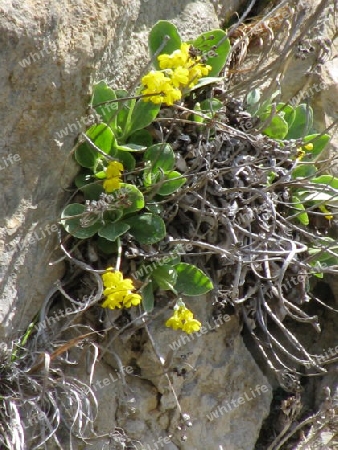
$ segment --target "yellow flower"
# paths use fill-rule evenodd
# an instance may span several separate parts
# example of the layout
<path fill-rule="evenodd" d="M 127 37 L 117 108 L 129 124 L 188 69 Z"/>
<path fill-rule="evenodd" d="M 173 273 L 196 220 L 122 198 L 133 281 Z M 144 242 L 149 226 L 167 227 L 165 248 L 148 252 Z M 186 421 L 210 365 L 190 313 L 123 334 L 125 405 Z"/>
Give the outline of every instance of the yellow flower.
<path fill-rule="evenodd" d="M 106 171 L 106 179 L 103 183 L 103 187 L 107 193 L 108 193 L 112 192 L 120 187 L 121 178 L 120 177 L 123 170 L 123 166 L 120 162 L 116 161 L 113 161 L 109 163 L 109 164 Z"/>
<path fill-rule="evenodd" d="M 177 68 L 181 66 L 186 66 L 190 58 L 189 53 L 190 44 L 182 43 L 180 49 L 176 50 L 170 55 L 166 54 L 161 54 L 163 55 L 158 56 L 158 61 L 161 69 L 173 69 Z"/>
<path fill-rule="evenodd" d="M 297 161 L 301 161 L 304 156 L 305 156 L 305 151 L 303 151 L 301 147 L 298 147 L 297 150 L 297 154 L 296 159 Z"/>
<path fill-rule="evenodd" d="M 186 86 L 188 84 L 189 80 L 189 70 L 185 68 L 181 67 L 177 67 L 173 72 L 171 77 L 172 83 L 175 87 L 179 87 L 180 84 L 184 86 Z"/>
<path fill-rule="evenodd" d="M 142 84 L 148 87 L 141 92 L 145 95 L 154 94 L 150 96 L 143 99 L 145 101 L 150 101 L 156 104 L 162 103 L 163 102 L 169 105 L 173 105 L 173 103 L 181 98 L 181 92 L 173 87 L 171 79 L 169 77 L 165 76 L 163 72 L 157 71 L 153 71 L 148 74 L 142 78 Z"/>
<path fill-rule="evenodd" d="M 201 323 L 197 320 L 196 319 L 192 319 L 184 324 L 182 328 L 182 330 L 188 334 L 190 334 L 194 332 L 199 331 L 201 327 Z"/>
<path fill-rule="evenodd" d="M 102 307 L 111 309 L 120 308 L 124 307 L 129 308 L 132 306 L 137 306 L 141 300 L 141 295 L 130 292 L 135 289 L 132 280 L 127 278 L 123 280 L 123 274 L 117 270 L 113 272 L 113 268 L 109 267 L 106 272 L 102 277 L 103 283 L 105 288 L 103 293 L 106 297 L 105 301 L 103 302 Z"/>
<path fill-rule="evenodd" d="M 182 98 L 182 94 L 181 90 L 188 86 L 192 88 L 202 76 L 207 76 L 211 68 L 211 66 L 200 63 L 201 57 L 194 58 L 189 55 L 190 44 L 183 43 L 180 49 L 176 50 L 171 54 L 163 54 L 158 57 L 160 68 L 164 71 L 151 71 L 141 79 L 144 87 L 142 94 L 146 96 L 142 100 L 152 102 L 156 104 L 165 103 L 170 106 Z"/>
<path fill-rule="evenodd" d="M 171 86 L 168 86 L 164 91 L 163 102 L 167 104 L 169 106 L 173 105 L 176 101 L 180 100 L 182 95 L 180 90 L 175 88 Z"/>
<path fill-rule="evenodd" d="M 106 179 L 103 184 L 103 187 L 107 193 L 110 193 L 117 189 L 119 189 L 120 185 L 120 179 L 118 178 L 112 178 L 110 179 Z"/>
<path fill-rule="evenodd" d="M 159 71 L 151 71 L 141 79 L 143 85 L 148 87 L 148 89 L 154 93 L 160 93 L 166 83 L 170 83 L 170 78 L 166 77 L 164 73 Z"/>
<path fill-rule="evenodd" d="M 165 325 L 174 329 L 174 330 L 181 329 L 188 334 L 197 331 L 201 328 L 201 323 L 193 318 L 193 314 L 190 310 L 186 308 L 184 304 L 179 304 L 181 305 L 175 307 L 173 315 L 166 321 Z"/>
<path fill-rule="evenodd" d="M 323 205 L 319 205 L 319 209 L 324 213 L 329 214 L 324 216 L 327 220 L 332 220 L 333 218 L 333 214 L 332 216 L 331 211 L 328 210 L 325 205 L 321 204 Z"/>
<path fill-rule="evenodd" d="M 109 164 L 106 171 L 107 178 L 118 177 L 119 177 L 124 168 L 123 169 L 123 165 L 119 162 L 117 161 L 113 161 L 109 163 Z"/>
<path fill-rule="evenodd" d="M 297 155 L 296 159 L 297 161 L 301 161 L 306 154 L 306 152 L 310 152 L 312 151 L 314 147 L 312 143 L 309 143 L 307 144 L 297 148 Z"/>
<path fill-rule="evenodd" d="M 311 143 L 309 143 L 305 145 L 304 144 L 303 148 L 308 151 L 312 151 L 313 149 L 313 144 Z"/>
<path fill-rule="evenodd" d="M 213 68 L 209 65 L 206 65 L 198 63 L 197 63 L 190 68 L 189 73 L 189 86 L 190 88 L 194 86 L 202 76 L 207 76 L 210 71 Z"/>

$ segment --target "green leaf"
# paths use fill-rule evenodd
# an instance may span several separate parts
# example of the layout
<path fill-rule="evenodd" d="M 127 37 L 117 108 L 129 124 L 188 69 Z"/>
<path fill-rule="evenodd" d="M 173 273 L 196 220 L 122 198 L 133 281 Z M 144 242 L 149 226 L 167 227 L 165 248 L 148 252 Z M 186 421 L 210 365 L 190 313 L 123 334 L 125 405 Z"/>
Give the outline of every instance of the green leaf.
<path fill-rule="evenodd" d="M 76 187 L 80 189 L 82 187 L 88 184 L 93 182 L 93 177 L 91 171 L 89 171 L 85 170 L 85 171 L 78 174 L 75 178 L 74 183 Z"/>
<path fill-rule="evenodd" d="M 279 103 L 277 106 L 276 110 L 279 112 L 287 123 L 289 128 L 290 128 L 296 116 L 296 112 L 294 108 L 290 105 L 288 105 L 284 103 Z"/>
<path fill-rule="evenodd" d="M 315 191 L 316 192 L 310 191 L 312 192 L 306 191 L 297 191 L 297 193 L 299 197 L 303 203 L 308 202 L 325 202 L 332 201 L 332 199 L 336 195 L 323 192 Z"/>
<path fill-rule="evenodd" d="M 120 221 L 121 222 L 109 223 L 104 226 L 99 230 L 98 235 L 110 241 L 115 241 L 118 237 L 122 235 L 128 231 L 130 227 L 127 223 Z"/>
<path fill-rule="evenodd" d="M 115 119 L 116 123 L 116 130 L 114 130 L 119 141 L 119 143 L 124 143 L 125 134 L 126 130 L 128 130 L 130 126 L 130 121 L 131 111 L 135 104 L 135 99 L 129 99 L 125 100 L 119 102 L 118 108 L 118 112 Z M 122 90 L 120 91 L 116 91 L 117 97 L 121 99 L 129 95 L 127 91 Z"/>
<path fill-rule="evenodd" d="M 85 239 L 93 236 L 102 226 L 102 222 L 97 218 L 96 222 L 92 225 L 88 227 L 83 227 L 81 224 L 81 217 L 86 210 L 85 205 L 74 203 L 66 206 L 61 215 L 61 223 L 64 227 L 67 232 L 73 236 L 81 239 Z M 70 216 L 77 216 L 70 219 L 64 219 Z"/>
<path fill-rule="evenodd" d="M 120 209 L 117 209 L 113 210 L 108 210 L 103 213 L 103 220 L 105 224 L 108 223 L 113 223 L 118 221 L 122 218 L 123 214 L 122 210 Z"/>
<path fill-rule="evenodd" d="M 336 240 L 332 239 L 333 238 L 326 236 L 328 237 L 322 237 L 318 243 L 318 247 L 309 248 L 308 251 L 310 256 L 314 257 L 310 263 L 313 266 L 317 268 L 321 266 L 326 267 L 338 264 L 338 246 Z M 333 255 L 325 250 L 329 250 L 334 253 Z"/>
<path fill-rule="evenodd" d="M 168 264 L 158 265 L 153 271 L 151 275 L 153 281 L 160 289 L 165 290 L 171 290 L 174 292 L 176 292 L 174 287 L 176 283 L 177 279 L 177 273 L 175 269 L 172 265 Z"/>
<path fill-rule="evenodd" d="M 100 196 L 104 191 L 104 190 L 101 184 L 95 183 L 84 185 L 81 189 L 85 196 L 85 200 L 98 200 Z"/>
<path fill-rule="evenodd" d="M 133 171 L 136 165 L 136 161 L 134 157 L 128 152 L 127 151 L 119 150 L 115 148 L 112 152 L 112 156 L 122 163 L 125 170 L 129 171 Z"/>
<path fill-rule="evenodd" d="M 317 170 L 316 166 L 313 165 L 303 164 L 300 162 L 298 166 L 292 171 L 292 177 L 293 179 L 300 178 L 304 178 L 311 177 L 316 174 Z"/>
<path fill-rule="evenodd" d="M 153 283 L 150 280 L 147 284 L 140 289 L 140 293 L 142 297 L 142 302 L 144 309 L 146 312 L 150 312 L 153 310 L 154 306 Z"/>
<path fill-rule="evenodd" d="M 166 233 L 165 225 L 161 217 L 157 215 L 149 213 L 144 214 L 136 217 L 134 216 L 124 220 L 124 221 L 130 225 L 130 232 L 140 244 L 152 244 L 160 241 L 165 237 Z"/>
<path fill-rule="evenodd" d="M 106 172 L 103 170 L 101 170 L 95 173 L 95 178 L 99 179 L 97 180 L 102 180 L 106 179 Z"/>
<path fill-rule="evenodd" d="M 147 202 L 146 207 L 148 210 L 150 212 L 154 214 L 160 214 L 162 213 L 164 208 L 163 207 L 162 205 L 156 202 Z"/>
<path fill-rule="evenodd" d="M 93 93 L 92 106 L 96 111 L 102 117 L 102 121 L 108 124 L 114 128 L 115 122 L 115 118 L 111 119 L 114 115 L 118 108 L 118 102 L 109 102 L 110 100 L 116 100 L 117 97 L 115 91 L 108 86 L 105 81 L 101 81 L 95 85 Z M 107 102 L 109 103 L 99 106 L 95 106 L 103 102 Z"/>
<path fill-rule="evenodd" d="M 123 208 L 123 214 L 126 215 L 144 208 L 144 199 L 143 195 L 136 186 L 129 184 L 121 183 L 121 188 L 126 195 L 127 198 L 130 203 L 130 206 Z"/>
<path fill-rule="evenodd" d="M 293 122 L 285 138 L 289 140 L 294 139 L 302 138 L 308 134 L 309 130 L 311 130 L 313 126 L 313 111 L 311 107 L 309 107 L 305 104 L 299 104 L 295 110 L 295 117 Z"/>
<path fill-rule="evenodd" d="M 284 139 L 288 132 L 288 125 L 284 118 L 277 114 L 273 116 L 271 120 L 269 125 L 262 131 L 262 133 L 274 139 Z M 265 112 L 267 113 L 263 113 L 260 117 L 263 122 L 269 118 L 270 112 Z"/>
<path fill-rule="evenodd" d="M 156 169 L 161 168 L 164 172 L 172 170 L 174 166 L 175 160 L 174 153 L 170 144 L 164 144 L 160 143 L 152 146 L 147 149 L 144 154 L 143 159 L 145 161 L 151 161 L 151 168 L 152 172 L 156 172 Z"/>
<path fill-rule="evenodd" d="M 211 66 L 212 68 L 208 75 L 209 77 L 213 77 L 218 75 L 225 65 L 231 47 L 230 42 L 228 38 L 226 38 L 226 33 L 220 29 L 216 29 L 211 31 L 205 32 L 200 35 L 194 41 L 190 42 L 195 48 L 202 51 L 203 56 L 206 56 L 206 64 Z M 209 52 L 216 53 L 216 56 L 208 56 Z M 214 50 L 215 46 L 218 47 Z M 222 40 L 222 42 L 219 46 L 219 44 Z"/>
<path fill-rule="evenodd" d="M 97 124 L 99 125 L 94 125 L 87 130 L 86 134 L 97 147 L 105 153 L 110 154 L 112 146 L 115 144 L 115 138 L 111 128 L 104 123 Z M 97 165 L 98 160 L 103 157 L 87 142 L 84 142 L 76 149 L 75 154 L 75 159 L 81 166 L 92 169 L 94 172 Z"/>
<path fill-rule="evenodd" d="M 131 115 L 129 127 L 124 136 L 125 139 L 137 131 L 142 129 L 146 127 L 152 123 L 156 117 L 160 109 L 160 105 L 152 102 L 146 102 L 141 99 L 139 99 L 136 103 Z"/>
<path fill-rule="evenodd" d="M 148 130 L 142 129 L 138 130 L 130 135 L 128 139 L 128 144 L 131 143 L 147 147 L 151 146 L 153 142 L 153 139 L 151 134 Z"/>
<path fill-rule="evenodd" d="M 197 84 L 190 88 L 190 91 L 194 91 L 202 87 L 218 82 L 222 81 L 225 79 L 222 77 L 203 77 L 198 80 Z"/>
<path fill-rule="evenodd" d="M 254 89 L 248 93 L 245 99 L 246 106 L 246 110 L 253 116 L 256 114 L 259 108 L 259 102 L 261 97 L 261 93 L 259 89 Z"/>
<path fill-rule="evenodd" d="M 200 106 L 202 113 L 210 113 L 214 114 L 217 111 L 223 107 L 223 103 L 219 100 L 215 98 L 204 99 L 200 104 Z"/>
<path fill-rule="evenodd" d="M 327 174 L 328 175 L 321 175 L 311 180 L 314 183 L 318 183 L 329 186 L 335 189 L 338 189 L 338 178 L 335 177 L 331 175 Z"/>
<path fill-rule="evenodd" d="M 153 27 L 149 34 L 148 42 L 149 44 L 150 54 L 153 59 L 153 64 L 156 69 L 160 69 L 159 64 L 157 60 L 154 56 L 158 51 L 164 43 L 167 35 L 170 39 L 167 41 L 159 54 L 170 54 L 181 47 L 181 39 L 177 30 L 175 26 L 171 23 L 165 20 L 161 20 L 156 23 Z"/>
<path fill-rule="evenodd" d="M 188 296 L 196 296 L 204 294 L 208 292 L 213 288 L 213 284 L 209 278 L 199 269 L 193 265 L 184 263 L 180 263 L 175 266 L 177 273 L 177 281 L 175 285 L 175 288 L 178 293 Z"/>
<path fill-rule="evenodd" d="M 324 149 L 330 140 L 330 136 L 326 134 L 321 135 L 317 134 L 311 134 L 313 135 L 308 135 L 304 137 L 304 143 L 312 142 L 313 146 L 313 150 L 309 151 L 304 150 L 307 152 L 305 157 L 302 159 L 305 160 L 306 156 L 310 157 L 312 159 L 320 154 Z"/>
<path fill-rule="evenodd" d="M 175 171 L 171 171 L 171 172 L 165 174 L 165 180 L 169 180 L 163 182 L 158 191 L 158 194 L 163 196 L 172 194 L 173 192 L 177 191 L 180 187 L 184 185 L 186 181 L 186 178 L 182 176 L 179 172 Z"/>
<path fill-rule="evenodd" d="M 106 254 L 112 254 L 117 253 L 118 249 L 117 243 L 116 241 L 114 242 L 108 240 L 104 238 L 99 236 L 97 240 L 97 246 L 100 251 Z"/>
<path fill-rule="evenodd" d="M 297 220 L 298 218 L 299 222 L 306 226 L 309 225 L 309 218 L 307 213 L 305 212 L 306 210 L 304 206 L 301 202 L 299 198 L 296 196 L 292 196 L 292 201 L 293 205 L 292 209 L 294 209 L 297 211 L 304 211 L 297 215 Z"/>
<path fill-rule="evenodd" d="M 147 147 L 131 143 L 127 143 L 129 144 L 121 145 L 117 145 L 116 148 L 118 150 L 126 152 L 143 152 L 145 151 Z"/>

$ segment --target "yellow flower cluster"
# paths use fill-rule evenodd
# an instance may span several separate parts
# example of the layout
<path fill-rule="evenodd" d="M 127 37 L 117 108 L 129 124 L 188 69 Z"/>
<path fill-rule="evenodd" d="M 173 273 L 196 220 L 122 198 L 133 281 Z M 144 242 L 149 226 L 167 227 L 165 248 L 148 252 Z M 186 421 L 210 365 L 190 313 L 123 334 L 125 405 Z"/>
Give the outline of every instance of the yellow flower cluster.
<path fill-rule="evenodd" d="M 300 162 L 305 155 L 307 150 L 308 151 L 312 151 L 313 149 L 314 148 L 312 143 L 309 143 L 301 147 L 297 148 L 297 160 Z"/>
<path fill-rule="evenodd" d="M 201 57 L 192 58 L 189 53 L 190 45 L 182 42 L 181 48 L 175 51 L 171 54 L 163 54 L 158 57 L 159 64 L 162 71 L 151 71 L 142 78 L 142 84 L 147 87 L 142 91 L 142 95 L 151 95 L 143 98 L 144 101 L 150 101 L 156 104 L 165 103 L 170 106 L 182 98 L 182 90 L 187 87 L 192 88 L 198 81 L 202 77 L 207 75 L 211 69 L 211 66 L 200 63 Z"/>
<path fill-rule="evenodd" d="M 190 334 L 196 331 L 199 331 L 201 327 L 201 323 L 197 320 L 193 318 L 193 314 L 190 310 L 186 308 L 184 304 L 176 305 L 174 309 L 174 313 L 172 317 L 171 317 L 166 321 L 165 325 L 174 329 L 174 330 L 181 329 L 188 334 Z"/>
<path fill-rule="evenodd" d="M 103 184 L 103 187 L 107 193 L 110 193 L 117 189 L 119 189 L 121 180 L 121 173 L 123 170 L 123 166 L 120 162 L 116 161 L 113 161 L 109 163 L 109 164 L 106 171 L 106 179 Z"/>
<path fill-rule="evenodd" d="M 102 307 L 111 309 L 120 308 L 124 307 L 129 308 L 132 306 L 137 306 L 141 300 L 141 295 L 130 292 L 135 289 L 134 285 L 132 280 L 127 278 L 123 280 L 123 274 L 118 271 L 113 271 L 113 268 L 109 267 L 106 272 L 102 277 L 103 283 L 105 288 L 103 294 L 107 297 L 103 303 Z"/>

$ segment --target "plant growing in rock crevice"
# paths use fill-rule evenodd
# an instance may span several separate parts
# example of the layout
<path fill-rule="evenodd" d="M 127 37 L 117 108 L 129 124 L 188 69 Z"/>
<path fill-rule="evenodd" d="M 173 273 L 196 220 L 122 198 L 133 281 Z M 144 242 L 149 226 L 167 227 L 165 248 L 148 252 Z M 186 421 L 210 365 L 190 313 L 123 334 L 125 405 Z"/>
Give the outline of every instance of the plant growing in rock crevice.
<path fill-rule="evenodd" d="M 6 408 L 12 408 L 11 421 L 20 416 L 20 410 L 38 398 L 36 411 L 45 414 L 41 427 L 51 431 L 44 439 L 57 438 L 56 431 L 64 414 L 62 399 L 68 396 L 70 412 L 86 417 L 83 429 L 76 429 L 79 421 L 66 421 L 66 426 L 80 439 L 96 435 L 91 427 L 95 417 L 88 399 L 83 403 L 82 387 L 73 380 L 59 379 L 53 362 L 69 363 L 63 353 L 87 343 L 95 348 L 95 357 L 90 370 L 91 376 L 99 353 L 101 333 L 112 335 L 112 342 L 127 329 L 145 327 L 156 352 L 156 336 L 151 336 L 146 326 L 153 316 L 173 307 L 172 316 L 167 315 L 163 325 L 190 333 L 199 330 L 201 323 L 185 305 L 182 298 L 208 294 L 215 315 L 230 304 L 241 316 L 283 387 L 296 392 L 299 387 L 299 378 L 305 366 L 314 374 L 325 370 L 284 323 L 286 317 L 319 328 L 318 318 L 304 313 L 304 305 L 314 299 L 310 283 L 313 278 L 336 272 L 337 260 L 336 244 L 328 234 L 336 213 L 334 200 L 338 192 L 338 180 L 323 172 L 317 160 L 330 137 L 312 131 L 312 111 L 303 104 L 296 108 L 281 102 L 274 104 L 274 97 L 261 104 L 258 92 L 254 90 L 241 100 L 232 98 L 224 89 L 225 78 L 217 77 L 225 64 L 231 48 L 226 34 L 221 29 L 205 33 L 192 42 L 183 43 L 173 24 L 163 21 L 154 27 L 150 36 L 150 48 L 155 70 L 142 77 L 142 85 L 133 93 L 113 89 L 103 81 L 95 85 L 91 106 L 101 118 L 100 122 L 90 127 L 74 151 L 75 159 L 82 168 L 75 180 L 75 201 L 65 207 L 60 220 L 65 232 L 60 246 L 74 273 L 52 292 L 33 324 L 45 321 L 55 292 L 76 306 L 71 319 L 67 318 L 61 334 L 69 328 L 76 336 L 65 343 L 49 337 L 45 328 L 29 329 L 26 336 L 34 350 L 28 365 L 14 351 L 10 379 L 14 378 L 16 366 L 23 364 L 28 375 L 38 376 L 34 393 L 13 403 L 8 391 L 3 394 L 4 405 L 3 418 L 9 415 Z M 79 272 L 86 272 L 84 279 L 95 291 L 94 299 L 76 303 L 65 287 L 73 287 Z M 103 330 L 107 311 L 103 308 L 119 310 L 122 315 L 109 327 Z M 94 323 L 81 322 L 84 316 L 94 312 Z M 244 117 L 256 126 L 241 127 Z M 270 330 L 274 324 L 281 330 L 278 337 Z M 188 422 L 177 403 L 183 422 Z M 162 311 L 159 299 L 167 300 Z M 42 398 L 46 409 L 39 406 Z"/>

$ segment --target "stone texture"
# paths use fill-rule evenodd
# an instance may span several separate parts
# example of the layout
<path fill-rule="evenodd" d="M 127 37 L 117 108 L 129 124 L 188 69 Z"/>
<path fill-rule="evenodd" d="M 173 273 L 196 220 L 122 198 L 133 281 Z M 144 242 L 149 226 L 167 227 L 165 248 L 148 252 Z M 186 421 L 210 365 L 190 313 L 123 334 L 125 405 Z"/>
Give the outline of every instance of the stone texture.
<path fill-rule="evenodd" d="M 132 22 L 131 10 L 137 8 L 139 1 L 118 1 L 108 3 L 92 0 L 65 2 L 36 1 L 20 2 L 6 0 L 0 4 L 0 42 L 1 115 L 0 158 L 2 169 L 0 173 L 1 181 L 0 207 L 2 212 L 0 220 L 0 246 L 4 251 L 1 255 L 1 292 L 3 300 L 0 309 L 0 336 L 15 337 L 18 330 L 24 330 L 40 306 L 53 281 L 61 277 L 63 273 L 63 265 L 47 266 L 56 256 L 53 251 L 57 242 L 56 224 L 66 199 L 65 191 L 77 170 L 69 154 L 81 129 L 81 119 L 86 113 L 96 63 L 100 60 L 107 45 L 119 31 L 119 17 Z M 19 155 L 20 160 L 8 163 L 9 156 Z M 64 136 L 60 138 L 57 133 L 65 130 Z M 52 224 L 54 231 L 49 231 Z"/>
<path fill-rule="evenodd" d="M 163 327 L 163 321 L 172 314 L 168 311 L 165 317 L 161 315 L 149 325 L 149 333 L 152 337 L 153 344 L 144 331 L 128 337 L 123 335 L 110 346 L 98 365 L 91 385 L 97 397 L 99 404 L 95 430 L 100 436 L 117 427 L 123 431 L 139 450 L 142 442 L 146 449 L 155 449 L 160 437 L 167 439 L 163 448 L 167 450 L 216 449 L 223 445 L 223 449 L 252 450 L 257 439 L 263 418 L 268 415 L 272 396 L 271 387 L 243 343 L 237 318 L 225 315 L 212 319 L 205 310 L 205 297 L 199 300 L 185 301 L 205 325 L 204 334 L 188 336 Z M 75 369 L 68 369 L 67 374 L 89 383 L 89 378 L 82 364 Z M 179 416 L 175 394 L 183 413 L 188 415 L 192 426 L 185 426 Z M 100 450 L 107 439 L 93 440 L 93 450 Z M 120 376 L 118 361 L 122 364 L 124 377 Z M 175 393 L 170 387 L 169 378 Z M 112 338 L 107 336 L 106 343 Z M 170 348 L 177 346 L 174 352 Z"/>

